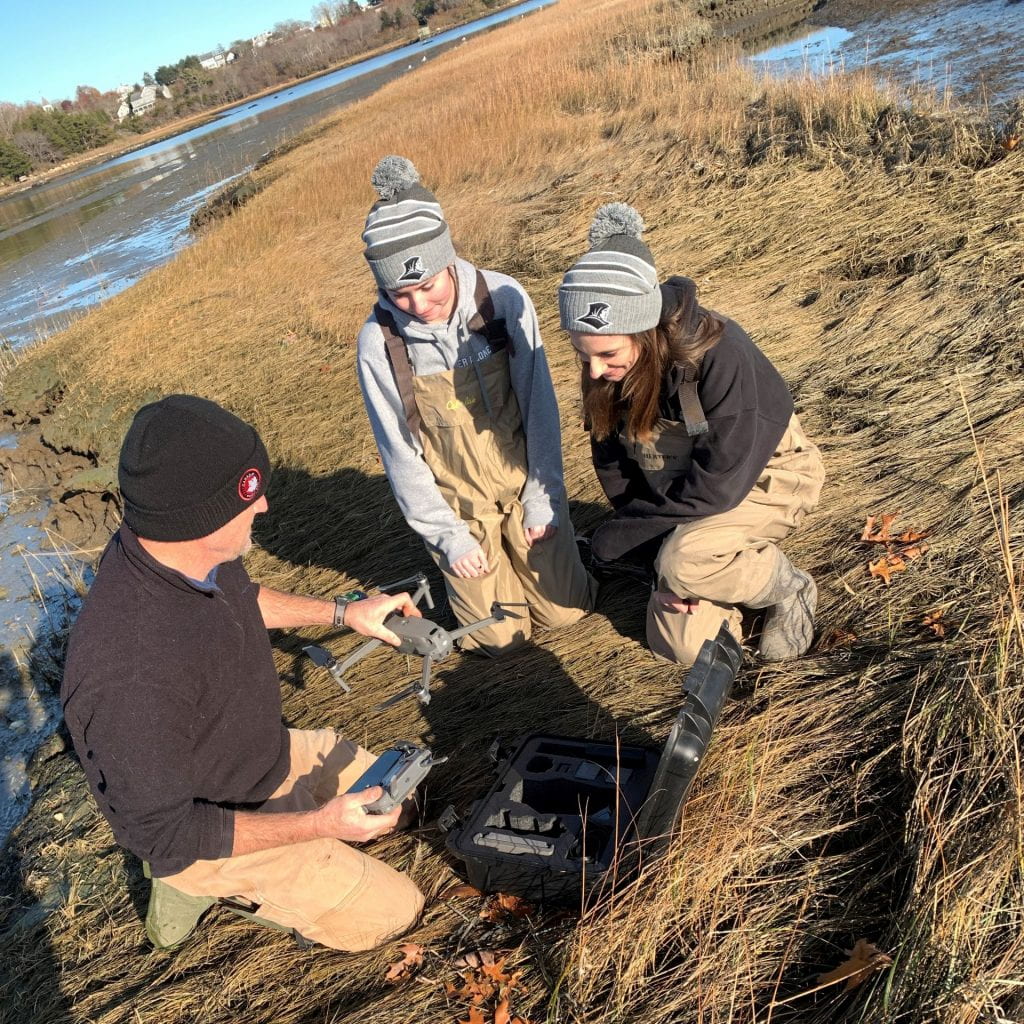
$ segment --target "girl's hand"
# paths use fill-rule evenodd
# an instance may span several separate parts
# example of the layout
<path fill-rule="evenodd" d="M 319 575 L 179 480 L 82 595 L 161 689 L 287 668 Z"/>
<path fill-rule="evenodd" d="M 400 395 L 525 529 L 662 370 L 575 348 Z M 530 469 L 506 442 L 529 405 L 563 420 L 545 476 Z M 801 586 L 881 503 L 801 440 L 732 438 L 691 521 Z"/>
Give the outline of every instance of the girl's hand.
<path fill-rule="evenodd" d="M 528 547 L 532 547 L 534 543 L 540 542 L 548 539 L 555 535 L 557 531 L 557 527 L 553 525 L 541 526 L 525 527 L 524 530 L 525 537 Z"/>
<path fill-rule="evenodd" d="M 481 547 L 479 546 L 450 564 L 453 574 L 460 578 L 468 579 L 477 578 L 487 574 L 489 567 L 487 557 Z"/>
<path fill-rule="evenodd" d="M 699 600 L 682 598 L 671 592 L 660 591 L 656 591 L 654 595 L 661 607 L 666 610 L 677 613 L 694 614 L 699 603 Z"/>

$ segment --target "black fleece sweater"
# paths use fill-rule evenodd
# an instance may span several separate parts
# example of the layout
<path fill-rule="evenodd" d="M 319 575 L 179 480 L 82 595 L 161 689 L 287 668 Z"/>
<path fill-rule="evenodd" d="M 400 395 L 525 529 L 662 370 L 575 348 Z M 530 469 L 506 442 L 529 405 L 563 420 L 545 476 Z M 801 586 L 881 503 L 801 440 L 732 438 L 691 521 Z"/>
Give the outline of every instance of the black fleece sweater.
<path fill-rule="evenodd" d="M 735 322 L 724 318 L 725 328 L 721 338 L 703 357 L 697 391 L 708 423 L 708 432 L 689 439 L 692 445 L 685 467 L 673 478 L 654 483 L 645 475 L 616 432 L 601 441 L 592 441 L 592 455 L 596 473 L 615 511 L 614 518 L 597 529 L 592 540 L 595 555 L 606 560 L 629 558 L 644 562 L 651 560 L 663 535 L 681 523 L 731 510 L 751 491 L 782 438 L 795 407 L 786 384 L 771 362 Z M 683 369 L 674 365 L 667 371 L 662 387 L 660 417 L 682 422 L 678 391 Z"/>
<path fill-rule="evenodd" d="M 257 599 L 258 591 L 239 560 L 218 566 L 215 589 L 205 589 L 151 558 L 131 531 L 122 526 L 106 547 L 97 576 L 71 634 L 62 689 L 65 718 L 96 801 L 121 845 L 150 862 L 154 876 L 172 875 L 197 860 L 228 856 L 233 844 L 234 808 L 263 802 L 286 777 L 289 765 L 288 737 L 281 720 L 280 685 Z"/>

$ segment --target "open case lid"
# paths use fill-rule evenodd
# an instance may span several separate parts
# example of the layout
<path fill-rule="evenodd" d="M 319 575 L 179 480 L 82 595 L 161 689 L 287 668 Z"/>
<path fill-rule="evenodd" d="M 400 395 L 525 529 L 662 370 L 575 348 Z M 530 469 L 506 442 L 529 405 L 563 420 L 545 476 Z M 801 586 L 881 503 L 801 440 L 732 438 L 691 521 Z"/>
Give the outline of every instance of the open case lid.
<path fill-rule="evenodd" d="M 645 856 L 657 855 L 664 851 L 678 824 L 686 797 L 705 753 L 723 706 L 730 692 L 742 660 L 742 648 L 723 623 L 716 637 L 705 641 L 683 684 L 684 698 L 682 707 L 666 743 L 652 784 L 637 823 L 638 838 L 642 841 Z"/>

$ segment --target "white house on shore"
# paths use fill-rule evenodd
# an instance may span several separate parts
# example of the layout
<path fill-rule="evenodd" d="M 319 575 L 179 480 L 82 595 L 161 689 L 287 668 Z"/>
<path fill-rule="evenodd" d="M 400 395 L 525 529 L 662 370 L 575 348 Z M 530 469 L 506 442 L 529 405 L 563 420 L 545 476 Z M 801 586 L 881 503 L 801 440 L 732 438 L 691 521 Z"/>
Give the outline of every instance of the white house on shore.
<path fill-rule="evenodd" d="M 206 70 L 212 70 L 223 66 L 234 61 L 237 57 L 236 52 L 219 49 L 200 55 L 199 59 L 201 67 Z"/>
<path fill-rule="evenodd" d="M 122 122 L 130 116 L 140 116 L 152 110 L 156 103 L 158 98 L 171 99 L 172 95 L 168 87 L 156 85 L 146 85 L 138 92 L 127 92 L 121 95 L 121 102 L 116 112 L 118 121 Z"/>

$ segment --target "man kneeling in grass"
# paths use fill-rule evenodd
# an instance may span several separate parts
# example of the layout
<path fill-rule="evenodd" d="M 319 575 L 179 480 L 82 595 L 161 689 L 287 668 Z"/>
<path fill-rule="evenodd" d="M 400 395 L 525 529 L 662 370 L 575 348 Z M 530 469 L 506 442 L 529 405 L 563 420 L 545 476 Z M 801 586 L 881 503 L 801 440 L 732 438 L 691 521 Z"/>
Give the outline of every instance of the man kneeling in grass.
<path fill-rule="evenodd" d="M 349 603 L 276 592 L 251 581 L 240 559 L 250 548 L 254 516 L 266 511 L 271 463 L 256 430 L 210 400 L 175 394 L 138 410 L 122 446 L 118 471 L 125 519 L 102 555 L 99 571 L 70 639 L 62 696 L 66 721 L 95 798 L 120 844 L 143 859 L 155 881 L 146 928 L 154 944 L 169 948 L 186 937 L 204 911 L 219 900 L 310 941 L 345 950 L 369 949 L 413 925 L 424 901 L 412 880 L 347 844 L 372 840 L 397 828 L 403 808 L 371 815 L 365 807 L 383 794 L 379 787 L 347 795 L 346 791 L 375 758 L 332 730 L 287 730 L 281 722 L 281 692 L 266 629 L 335 624 L 397 644 L 399 639 L 382 624 L 389 613 L 419 614 L 406 593 Z"/>

